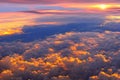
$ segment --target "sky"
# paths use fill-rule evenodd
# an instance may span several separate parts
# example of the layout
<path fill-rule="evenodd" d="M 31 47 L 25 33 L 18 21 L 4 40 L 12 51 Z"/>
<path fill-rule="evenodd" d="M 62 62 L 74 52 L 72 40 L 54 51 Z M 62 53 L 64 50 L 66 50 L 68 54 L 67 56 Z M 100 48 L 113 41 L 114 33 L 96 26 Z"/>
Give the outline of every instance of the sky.
<path fill-rule="evenodd" d="M 118 0 L 106 0 L 102 1 L 96 0 L 68 0 L 61 1 L 55 0 L 57 1 L 42 0 L 32 1 L 28 1 L 20 0 L 22 1 L 16 0 L 0 0 L 0 20 L 0 35 L 17 34 L 22 33 L 21 28 L 27 25 L 32 25 L 49 24 L 64 24 L 63 17 L 65 18 L 65 24 L 68 23 L 73 23 L 78 22 L 76 18 L 79 17 L 90 18 L 87 16 L 93 16 L 97 18 L 97 17 L 99 18 L 103 17 L 104 21 L 104 23 L 103 24 L 110 21 L 117 22 L 119 22 L 119 11 L 120 6 L 119 3 L 120 1 Z M 68 19 L 72 16 L 71 15 L 75 16 L 73 19 L 75 20 Z M 54 18 L 50 20 L 51 17 L 53 17 Z M 15 29 L 16 29 L 16 31 L 12 30 Z M 118 18 L 116 18 L 117 16 Z"/>
<path fill-rule="evenodd" d="M 120 22 L 120 0 L 0 0 L 0 80 L 120 80 Z"/>

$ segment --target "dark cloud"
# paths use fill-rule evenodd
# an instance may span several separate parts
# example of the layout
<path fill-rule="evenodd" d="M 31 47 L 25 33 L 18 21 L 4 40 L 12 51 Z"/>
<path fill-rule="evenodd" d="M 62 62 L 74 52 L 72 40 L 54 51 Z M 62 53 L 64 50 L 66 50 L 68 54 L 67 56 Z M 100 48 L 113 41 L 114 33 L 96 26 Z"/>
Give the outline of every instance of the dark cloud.
<path fill-rule="evenodd" d="M 46 38 L 56 34 L 68 32 L 73 31 L 81 32 L 85 32 L 92 31 L 90 32 L 97 31 L 105 31 L 103 30 L 98 29 L 101 27 L 97 25 L 101 25 L 100 24 L 99 20 L 98 23 L 94 23 L 93 20 L 90 24 L 90 21 L 88 25 L 88 23 L 86 24 L 84 20 L 83 23 L 80 24 L 76 23 L 71 24 L 59 25 L 41 25 L 33 26 L 29 27 L 31 26 L 26 26 L 22 29 L 23 33 L 24 34 L 16 34 L 5 36 L 0 36 L 0 41 L 3 42 L 12 42 L 16 41 L 29 42 L 34 41 L 40 39 L 38 40 L 42 40 Z M 71 23 L 74 19 L 75 20 L 79 22 L 80 19 L 76 19 L 75 18 L 71 19 Z M 60 20 L 55 18 L 53 19 L 59 22 Z M 47 21 L 51 21 L 53 20 L 50 20 L 50 17 Z M 41 20 L 45 21 L 47 20 L 45 19 L 43 19 Z M 61 20 L 62 20 L 66 18 L 61 18 Z M 37 21 L 42 21 L 38 19 Z M 89 25 L 93 24 L 92 25 L 92 26 Z M 37 36 L 34 36 L 35 35 Z"/>
<path fill-rule="evenodd" d="M 35 21 L 41 22 L 42 22 L 42 21 L 47 23 L 48 22 L 53 22 L 53 21 L 67 23 L 69 24 L 57 25 L 41 25 L 27 26 L 23 27 L 22 30 L 23 33 L 19 34 L 6 35 L 0 36 L 0 42 L 12 42 L 17 41 L 26 42 L 30 42 L 38 40 L 43 40 L 53 35 L 63 33 L 74 31 L 75 32 L 102 32 L 106 31 L 106 30 L 115 32 L 120 31 L 120 27 L 119 29 L 120 24 L 115 22 L 119 21 L 118 17 L 117 19 L 115 15 L 115 19 L 111 19 L 111 18 L 106 19 L 106 22 L 108 22 L 108 23 L 104 23 L 104 21 L 101 17 L 101 19 L 98 19 L 97 17 L 90 19 L 92 18 L 80 18 L 76 16 L 76 18 L 72 17 L 68 17 L 70 16 L 64 18 L 64 16 L 58 16 L 59 18 L 51 16 L 46 19 L 45 18 L 39 19 L 39 18 Z M 51 19 L 52 17 L 52 20 Z M 34 36 L 35 35 L 37 36 Z"/>
<path fill-rule="evenodd" d="M 68 15 L 72 14 L 75 15 L 73 14 L 78 14 L 83 13 L 78 10 L 61 10 L 63 11 L 58 10 L 54 11 L 50 10 L 47 11 L 47 9 L 45 10 L 33 11 L 22 11 L 20 12 L 28 13 L 41 14 L 54 14 L 52 15 L 57 14 L 57 15 L 62 14 L 70 14 Z"/>

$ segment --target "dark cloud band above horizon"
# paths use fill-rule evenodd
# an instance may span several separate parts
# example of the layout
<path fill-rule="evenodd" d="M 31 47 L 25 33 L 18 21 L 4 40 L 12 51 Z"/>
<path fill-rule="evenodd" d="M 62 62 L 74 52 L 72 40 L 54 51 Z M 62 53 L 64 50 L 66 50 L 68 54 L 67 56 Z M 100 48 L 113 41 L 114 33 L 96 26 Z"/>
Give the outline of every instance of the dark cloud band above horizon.
<path fill-rule="evenodd" d="M 0 3 L 19 3 L 32 4 L 51 4 L 64 3 L 120 3 L 120 0 L 103 0 L 105 1 L 101 0 L 51 0 L 53 1 L 49 0 L 0 0 Z"/>

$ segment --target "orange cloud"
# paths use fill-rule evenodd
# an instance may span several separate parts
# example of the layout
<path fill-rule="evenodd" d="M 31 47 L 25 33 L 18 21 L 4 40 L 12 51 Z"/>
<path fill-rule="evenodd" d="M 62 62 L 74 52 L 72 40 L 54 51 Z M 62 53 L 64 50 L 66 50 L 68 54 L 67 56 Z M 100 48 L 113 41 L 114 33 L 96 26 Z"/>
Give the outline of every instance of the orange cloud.
<path fill-rule="evenodd" d="M 0 13 L 0 17 L 1 15 L 0 20 L 0 36 L 8 35 L 15 34 L 21 34 L 22 32 L 22 28 L 25 26 L 39 25 L 42 24 L 60 24 L 57 22 L 37 22 L 36 20 L 37 18 L 41 18 L 46 16 L 50 16 L 50 14 L 46 14 L 42 15 L 30 13 L 20 12 L 10 12 L 12 13 L 8 12 L 10 13 Z"/>
<path fill-rule="evenodd" d="M 12 79 L 16 80 L 16 79 L 20 80 L 25 79 L 33 79 L 37 80 L 52 79 L 56 80 L 61 79 L 59 80 L 64 79 L 69 80 L 74 79 L 79 80 L 77 79 L 85 80 L 86 78 L 92 80 L 104 80 L 108 79 L 115 80 L 113 79 L 119 80 L 120 78 L 119 68 L 119 64 L 118 64 L 120 60 L 119 57 L 120 57 L 119 50 L 119 40 L 120 32 L 112 32 L 109 31 L 101 33 L 97 32 L 68 32 L 64 34 L 60 34 L 56 35 L 53 37 L 48 38 L 43 41 L 37 41 L 26 43 L 19 42 L 7 43 L 2 43 L 0 47 L 0 55 L 4 54 L 8 54 L 8 55 L 1 58 L 0 61 L 0 79 L 3 80 L 7 80 Z M 93 46 L 96 45 L 97 43 L 97 46 Z"/>
<path fill-rule="evenodd" d="M 8 29 L 4 30 L 0 30 L 0 36 L 10 35 L 15 34 L 19 34 L 23 33 L 21 29 Z"/>

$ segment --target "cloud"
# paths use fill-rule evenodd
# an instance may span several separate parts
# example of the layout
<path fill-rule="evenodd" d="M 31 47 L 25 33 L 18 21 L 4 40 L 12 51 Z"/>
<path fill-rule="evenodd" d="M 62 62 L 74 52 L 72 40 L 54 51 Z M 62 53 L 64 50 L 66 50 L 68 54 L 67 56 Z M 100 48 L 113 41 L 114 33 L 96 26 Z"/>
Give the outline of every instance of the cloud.
<path fill-rule="evenodd" d="M 28 5 L 28 3 L 32 4 L 36 3 L 37 5 L 38 3 L 45 4 L 50 4 L 63 3 L 116 3 L 120 2 L 119 0 L 106 0 L 102 1 L 96 0 L 67 0 L 61 1 L 57 0 L 55 1 L 47 0 L 43 0 L 31 1 L 33 0 L 29 1 L 21 0 L 22 1 L 16 0 L 0 0 L 0 2 L 14 3 L 27 3 Z"/>
<path fill-rule="evenodd" d="M 117 20 L 115 16 L 118 15 L 119 15 L 119 5 L 114 4 L 114 5 L 111 4 L 112 7 L 111 7 L 104 11 L 99 10 L 95 10 L 90 8 L 87 8 L 91 6 L 92 5 L 88 5 L 88 7 L 85 9 L 73 10 L 75 9 L 71 10 L 48 10 L 50 9 L 42 10 L 34 10 L 26 11 L 16 12 L 0 13 L 0 25 L 1 23 L 0 28 L 0 36 L 9 35 L 17 34 L 21 34 L 22 32 L 22 28 L 27 25 L 28 26 L 37 25 L 41 25 L 45 24 L 44 25 L 48 24 L 53 25 L 65 24 L 74 23 L 86 23 L 84 22 L 89 23 L 96 23 L 94 22 L 101 24 L 103 23 L 104 24 L 111 22 L 118 22 L 119 24 L 119 18 L 117 18 Z M 107 14 L 111 15 L 109 16 L 113 16 L 115 17 L 115 20 L 114 18 L 111 20 L 105 20 L 105 18 L 108 19 L 106 18 L 111 19 L 106 16 L 108 16 Z M 66 7 L 70 7 L 71 5 L 64 4 L 63 6 L 61 3 L 61 6 Z M 76 7 L 79 7 L 78 4 L 75 3 L 73 6 L 72 4 L 73 8 L 75 4 Z M 81 6 L 85 7 L 85 5 L 81 5 L 80 8 Z M 16 29 L 16 31 L 13 30 Z M 120 16 L 117 16 L 118 17 Z M 5 26 L 7 27 L 4 27 Z"/>
<path fill-rule="evenodd" d="M 89 11 L 87 12 L 86 10 L 86 12 L 78 10 L 35 10 L 31 11 L 26 11 L 16 12 L 0 13 L 0 25 L 1 23 L 0 28 L 0 36 L 9 35 L 17 34 L 21 34 L 22 32 L 23 27 L 27 26 L 40 25 L 59 25 L 73 23 L 80 23 L 78 22 L 85 23 L 85 22 L 92 23 L 100 23 L 103 17 L 101 16 L 103 15 L 98 15 L 98 13 L 94 12 L 96 13 L 88 13 Z M 91 18 L 94 18 L 94 21 L 91 21 Z M 94 14 L 97 16 L 92 16 Z M 16 29 L 16 31 L 13 30 Z M 72 18 L 71 16 L 72 14 Z M 80 14 L 82 15 L 79 15 Z M 51 19 L 52 18 L 54 19 Z M 100 20 L 97 20 L 98 19 Z M 5 26 L 7 27 L 4 27 Z"/>
<path fill-rule="evenodd" d="M 114 8 L 115 7 L 119 7 L 119 5 L 120 1 L 116 0 L 106 0 L 102 1 L 94 0 L 73 0 L 75 1 L 71 0 L 66 0 L 62 1 L 56 0 L 57 1 L 43 0 L 36 0 L 38 1 L 29 0 L 29 1 L 27 0 L 23 1 L 25 0 L 18 1 L 20 0 L 0 0 L 0 5 L 1 3 L 2 8 L 0 8 L 1 13 L 2 12 L 21 11 L 25 11 L 43 9 L 48 9 L 63 10 L 83 10 L 90 9 L 89 12 L 93 12 L 91 11 L 95 12 L 99 11 L 99 13 L 103 13 L 104 11 L 103 9 L 102 11 L 100 4 L 104 4 L 109 6 L 105 9 L 105 12 L 108 7 Z M 115 9 L 113 10 L 111 11 L 113 11 L 117 10 Z"/>
<path fill-rule="evenodd" d="M 119 69 L 119 64 L 120 58 L 119 60 L 120 55 L 119 53 L 120 45 L 119 47 L 120 42 L 119 38 L 120 33 L 119 32 L 115 32 L 105 31 L 104 33 L 94 32 L 68 32 L 64 34 L 60 34 L 52 36 L 42 41 L 37 41 L 26 43 L 20 42 L 4 43 L 0 43 L 0 52 L 1 56 L 0 63 L 0 79 L 3 80 L 7 80 L 11 79 L 16 80 L 24 80 L 28 79 L 43 80 L 79 80 L 77 79 L 85 80 L 89 80 L 87 79 L 94 80 L 105 80 L 109 79 L 114 80 L 118 80 L 120 79 L 119 74 L 120 76 Z"/>

